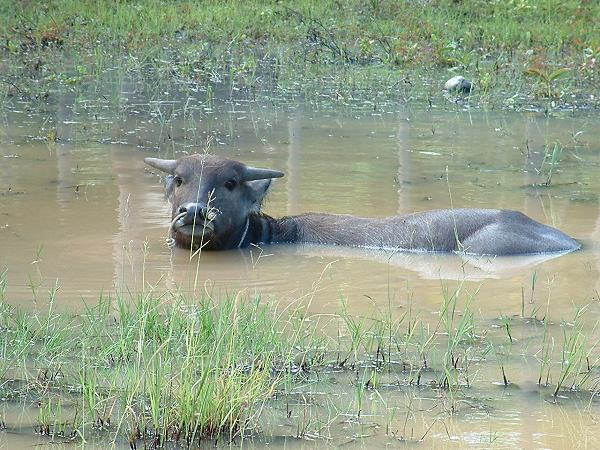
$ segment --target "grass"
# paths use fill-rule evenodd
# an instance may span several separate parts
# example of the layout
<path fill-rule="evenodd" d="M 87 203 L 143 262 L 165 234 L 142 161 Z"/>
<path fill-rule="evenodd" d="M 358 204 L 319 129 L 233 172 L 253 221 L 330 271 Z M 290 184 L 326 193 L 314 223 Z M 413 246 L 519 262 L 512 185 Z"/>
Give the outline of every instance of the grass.
<path fill-rule="evenodd" d="M 555 141 L 551 147 L 547 145 L 544 148 L 544 157 L 542 161 L 541 166 L 538 172 L 546 178 L 545 185 L 550 186 L 555 169 L 559 167 L 561 158 L 563 151 L 563 145 L 559 141 Z"/>
<path fill-rule="evenodd" d="M 507 387 L 506 367 L 514 367 L 518 358 L 540 363 L 540 372 L 530 374 L 551 395 L 564 397 L 573 392 L 589 392 L 591 402 L 596 394 L 597 347 L 593 338 L 598 328 L 583 321 L 587 307 L 577 309 L 573 320 L 557 326 L 549 322 L 502 318 L 496 332 L 474 333 L 486 325 L 478 323 L 471 309 L 478 291 L 469 292 L 464 284 L 442 285 L 439 315 L 431 325 L 415 316 L 411 308 L 397 318 L 389 311 L 374 311 L 372 317 L 352 317 L 343 302 L 340 313 L 323 322 L 323 316 L 312 316 L 300 305 L 280 309 L 256 299 L 228 296 L 215 301 L 210 296 L 191 302 L 176 293 L 158 293 L 152 290 L 134 297 L 102 295 L 97 303 L 76 316 L 56 312 L 55 303 L 60 290 L 58 283 L 49 293 L 44 312 L 27 314 L 8 304 L 5 271 L 0 278 L 0 392 L 4 404 L 37 405 L 37 433 L 44 436 L 82 441 L 97 439 L 153 448 L 169 445 L 202 445 L 208 439 L 230 445 L 249 437 L 266 439 L 281 426 L 288 427 L 289 435 L 301 439 L 332 439 L 341 420 L 369 430 L 375 414 L 383 414 L 387 438 L 415 442 L 425 440 L 439 418 L 421 423 L 423 403 L 429 403 L 427 410 L 455 414 L 466 407 L 480 410 L 490 394 L 485 386 L 498 383 L 498 366 Z M 531 329 L 537 343 L 522 344 L 514 335 Z M 319 392 L 330 392 L 325 402 L 318 401 Z"/>
<path fill-rule="evenodd" d="M 89 46 L 118 44 L 127 51 L 163 43 L 165 39 L 176 38 L 213 46 L 225 45 L 231 50 L 239 50 L 238 44 L 282 43 L 287 45 L 305 41 L 313 44 L 312 52 L 306 58 L 324 53 L 336 60 L 340 59 L 352 62 L 384 61 L 399 65 L 413 62 L 414 58 L 423 54 L 426 46 L 432 47 L 427 54 L 434 55 L 439 63 L 458 61 L 464 66 L 469 65 L 469 54 L 480 49 L 490 51 L 504 48 L 544 50 L 549 54 L 597 46 L 600 42 L 592 26 L 599 18 L 598 6 L 591 2 L 546 0 L 511 2 L 492 2 L 473 0 L 457 4 L 446 0 L 426 2 L 343 1 L 334 6 L 328 2 L 262 2 L 208 1 L 200 5 L 190 2 L 148 0 L 113 4 L 88 1 L 55 0 L 42 5 L 23 3 L 16 8 L 6 2 L 0 12 L 6 19 L 0 31 L 11 40 L 5 46 L 14 50 L 26 40 L 38 46 Z"/>
<path fill-rule="evenodd" d="M 254 96 L 284 94 L 321 102 L 324 96 L 340 104 L 369 101 L 374 109 L 388 98 L 425 101 L 437 95 L 446 79 L 458 72 L 475 81 L 475 102 L 509 107 L 540 102 L 547 109 L 549 103 L 589 105 L 597 89 L 600 42 L 595 26 L 600 20 L 600 6 L 595 2 L 547 0 L 525 0 L 506 2 L 474 0 L 459 2 L 448 0 L 394 2 L 346 0 L 335 3 L 304 0 L 297 2 L 224 1 L 192 2 L 145 0 L 118 3 L 68 0 L 55 0 L 41 5 L 35 2 L 0 2 L 0 35 L 5 68 L 0 83 L 5 101 L 13 96 L 30 98 L 43 102 L 51 101 L 57 90 L 75 90 L 89 82 L 101 80 L 116 69 L 146 81 L 150 93 L 158 81 L 216 86 L 226 80 Z"/>
<path fill-rule="evenodd" d="M 68 317 L 53 313 L 53 294 L 45 315 L 27 318 L 2 302 L 2 379 L 10 378 L 9 373 L 25 382 L 27 395 L 40 399 L 39 421 L 41 433 L 49 436 L 84 435 L 84 425 L 91 429 L 110 428 L 129 437 L 133 446 L 138 437 L 158 447 L 170 440 L 190 442 L 223 436 L 230 441 L 242 436 L 254 425 L 263 405 L 274 393 L 296 361 L 293 351 L 293 334 L 287 342 L 284 322 L 268 316 L 267 308 L 232 296 L 217 305 L 209 299 L 190 305 L 177 298 L 158 297 L 150 292 L 129 302 L 122 297 L 104 297 L 80 317 Z M 66 404 L 78 412 L 68 433 L 62 417 Z M 58 390 L 59 398 L 53 398 Z"/>

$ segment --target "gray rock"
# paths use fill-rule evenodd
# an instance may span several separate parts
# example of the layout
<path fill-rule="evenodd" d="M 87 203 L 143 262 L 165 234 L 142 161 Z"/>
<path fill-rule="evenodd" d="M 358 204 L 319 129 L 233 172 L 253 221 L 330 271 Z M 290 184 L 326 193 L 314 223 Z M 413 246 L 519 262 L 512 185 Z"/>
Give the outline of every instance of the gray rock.
<path fill-rule="evenodd" d="M 446 81 L 444 86 L 444 90 L 451 92 L 455 92 L 463 94 L 468 94 L 472 92 L 473 86 L 472 82 L 466 79 L 462 76 L 455 76 Z"/>

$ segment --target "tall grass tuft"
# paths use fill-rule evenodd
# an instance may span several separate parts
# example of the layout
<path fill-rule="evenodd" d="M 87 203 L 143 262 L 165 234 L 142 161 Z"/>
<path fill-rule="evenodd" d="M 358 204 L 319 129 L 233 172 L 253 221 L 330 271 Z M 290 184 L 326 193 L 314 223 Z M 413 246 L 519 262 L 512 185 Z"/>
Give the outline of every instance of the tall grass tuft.
<path fill-rule="evenodd" d="M 158 296 L 151 292 L 132 298 L 103 296 L 96 306 L 87 308 L 82 316 L 68 318 L 53 311 L 51 302 L 45 316 L 35 314 L 30 318 L 14 313 L 14 309 L 1 302 L 0 325 L 10 333 L 3 333 L 2 376 L 8 371 L 25 381 L 32 378 L 31 367 L 38 368 L 37 383 L 27 386 L 27 395 L 40 399 L 40 430 L 49 435 L 65 434 L 63 402 L 73 402 L 82 419 L 73 418 L 68 422 L 78 425 L 73 434 L 84 436 L 94 429 L 111 430 L 134 445 L 137 439 L 143 439 L 148 447 L 161 446 L 170 441 L 198 442 L 206 438 L 231 440 L 244 437 L 257 423 L 264 405 L 284 382 L 296 356 L 292 333 L 285 329 L 292 323 L 280 320 L 272 310 L 258 300 L 231 296 L 219 302 L 206 298 L 190 304 L 181 295 Z M 64 396 L 54 401 L 49 393 L 57 388 Z M 0 282 L 0 296 L 4 295 L 4 282 Z"/>

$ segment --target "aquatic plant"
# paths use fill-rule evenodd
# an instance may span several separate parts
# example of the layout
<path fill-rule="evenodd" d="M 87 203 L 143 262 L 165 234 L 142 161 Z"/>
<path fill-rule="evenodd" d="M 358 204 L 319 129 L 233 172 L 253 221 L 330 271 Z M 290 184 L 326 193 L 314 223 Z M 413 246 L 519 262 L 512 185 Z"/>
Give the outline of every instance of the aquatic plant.
<path fill-rule="evenodd" d="M 414 442 L 426 439 L 435 422 L 423 427 L 419 412 L 425 401 L 432 410 L 455 414 L 462 408 L 484 409 L 486 400 L 479 398 L 482 384 L 512 385 L 508 372 L 517 358 L 538 361 L 540 368 L 535 381 L 555 396 L 578 390 L 595 392 L 596 344 L 597 321 L 590 325 L 585 319 L 589 306 L 577 308 L 573 319 L 557 326 L 543 318 L 532 320 L 522 314 L 516 318 L 505 316 L 489 325 L 481 336 L 474 332 L 479 326 L 472 311 L 480 288 L 468 292 L 464 283 L 442 284 L 439 309 L 434 321 L 424 321 L 413 313 L 411 292 L 404 312 L 395 318 L 391 296 L 386 308 L 361 317 L 353 316 L 344 301 L 338 315 L 310 315 L 304 302 L 281 307 L 233 294 L 216 300 L 206 295 L 191 302 L 178 292 L 157 292 L 153 289 L 135 295 L 102 295 L 94 305 L 88 305 L 82 314 L 72 315 L 56 311 L 56 298 L 60 290 L 57 282 L 50 291 L 44 312 L 26 313 L 6 303 L 6 271 L 0 277 L 0 388 L 4 403 L 24 399 L 37 406 L 36 432 L 54 438 L 114 440 L 154 448 L 178 441 L 187 446 L 207 439 L 232 443 L 249 436 L 264 437 L 264 423 L 285 423 L 299 439 L 329 439 L 341 422 L 369 428 L 373 415 L 384 413 L 387 437 Z M 530 330 L 535 340 L 517 339 L 516 334 Z M 499 366 L 502 381 L 498 382 L 497 372 L 485 368 Z M 532 276 L 532 297 L 537 282 Z"/>
<path fill-rule="evenodd" d="M 114 430 L 137 429 L 140 436 L 158 446 L 169 440 L 185 439 L 189 442 L 207 437 L 227 436 L 231 439 L 244 434 L 260 414 L 261 405 L 271 397 L 287 375 L 295 356 L 283 339 L 284 323 L 266 318 L 267 310 L 256 302 L 248 302 L 236 296 L 217 304 L 206 298 L 197 304 L 186 304 L 179 298 L 156 297 L 150 293 L 142 295 L 130 302 L 122 297 L 103 297 L 80 318 L 56 314 L 51 309 L 56 291 L 52 291 L 47 314 L 26 319 L 3 303 L 2 323 L 10 333 L 2 335 L 3 345 L 2 359 L 8 367 L 29 379 L 31 363 L 43 373 L 44 384 L 38 383 L 29 395 L 47 395 L 48 389 L 65 389 L 59 400 L 43 399 L 39 418 L 41 433 L 57 436 L 65 432 L 61 409 L 64 400 L 81 405 L 82 423 L 74 432 L 83 433 L 86 425 Z"/>
<path fill-rule="evenodd" d="M 570 69 L 565 67 L 559 68 L 551 72 L 542 68 L 535 67 L 531 67 L 526 70 L 526 74 L 535 77 L 542 84 L 543 88 L 542 94 L 549 98 L 558 96 L 559 94 L 553 90 L 554 83 L 557 79 L 562 77 L 569 73 Z"/>
<path fill-rule="evenodd" d="M 538 168 L 538 173 L 546 177 L 545 185 L 548 186 L 551 184 L 553 175 L 560 163 L 563 150 L 563 145 L 559 141 L 555 141 L 552 146 L 546 145 L 544 147 L 544 156 L 539 169 Z"/>

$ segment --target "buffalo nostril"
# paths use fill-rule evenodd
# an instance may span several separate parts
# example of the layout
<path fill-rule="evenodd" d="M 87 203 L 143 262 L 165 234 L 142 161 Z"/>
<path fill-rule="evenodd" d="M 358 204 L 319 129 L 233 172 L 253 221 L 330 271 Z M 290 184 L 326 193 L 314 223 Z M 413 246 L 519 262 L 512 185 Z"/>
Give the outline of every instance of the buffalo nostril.
<path fill-rule="evenodd" d="M 203 204 L 199 203 L 185 203 L 180 205 L 178 209 L 178 215 L 185 215 L 185 221 L 194 221 L 198 218 L 204 218 L 206 213 L 206 208 Z"/>

